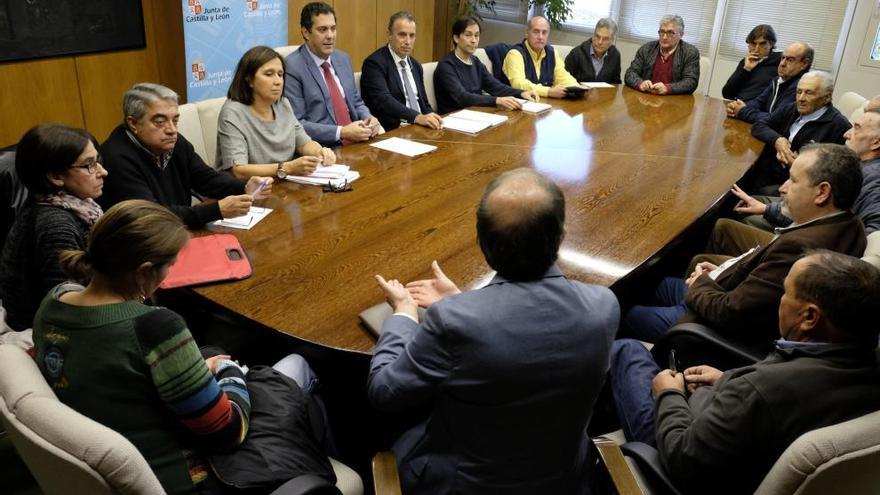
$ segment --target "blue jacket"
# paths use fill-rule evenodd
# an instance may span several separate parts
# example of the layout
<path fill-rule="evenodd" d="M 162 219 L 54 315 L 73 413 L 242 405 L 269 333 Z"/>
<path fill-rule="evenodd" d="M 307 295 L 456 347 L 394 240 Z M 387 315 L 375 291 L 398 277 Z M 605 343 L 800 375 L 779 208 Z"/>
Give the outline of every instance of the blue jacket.
<path fill-rule="evenodd" d="M 335 146 L 341 143 L 336 138 L 337 124 L 331 98 L 322 72 L 314 62 L 306 46 L 302 45 L 285 59 L 285 83 L 284 94 L 290 101 L 297 119 L 302 123 L 307 133 L 311 138 L 325 146 Z M 352 121 L 367 119 L 371 114 L 361 97 L 354 80 L 354 76 L 350 58 L 345 52 L 335 50 L 330 56 L 331 65 L 340 81 Z"/>
<path fill-rule="evenodd" d="M 571 494 L 586 486 L 584 458 L 589 441 L 584 432 L 609 366 L 609 351 L 619 320 L 619 304 L 609 289 L 567 280 L 555 265 L 540 280 L 514 283 L 497 275 L 486 287 L 443 299 L 430 307 L 420 325 L 400 314 L 386 319 L 372 359 L 367 393 L 378 409 L 398 410 L 427 405 L 431 411 L 428 420 L 403 434 L 393 447 L 400 466 L 400 476 L 404 493 L 419 495 L 444 493 Z"/>

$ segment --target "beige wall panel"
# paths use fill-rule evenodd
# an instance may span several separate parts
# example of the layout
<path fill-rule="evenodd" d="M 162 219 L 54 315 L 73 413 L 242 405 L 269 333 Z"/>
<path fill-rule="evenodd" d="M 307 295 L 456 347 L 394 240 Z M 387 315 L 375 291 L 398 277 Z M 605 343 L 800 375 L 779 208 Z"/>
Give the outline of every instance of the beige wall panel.
<path fill-rule="evenodd" d="M 300 17 L 302 9 L 311 0 L 288 0 L 288 45 L 299 45 L 303 43 L 300 27 Z M 325 2 L 332 6 L 335 3 L 332 1 Z"/>
<path fill-rule="evenodd" d="M 152 0 L 143 2 L 146 11 L 152 4 L 154 33 L 156 56 L 159 73 L 159 81 L 177 92 L 181 97 L 181 103 L 185 102 L 187 77 L 189 73 L 185 67 L 185 53 L 183 29 L 183 13 L 180 3 L 163 0 Z M 148 43 L 152 39 L 148 37 Z"/>
<path fill-rule="evenodd" d="M 414 55 L 416 59 L 423 63 L 438 60 L 433 57 L 434 19 L 434 0 L 415 0 L 413 3 L 413 8 L 412 12 L 415 16 L 417 20 L 417 41 Z"/>
<path fill-rule="evenodd" d="M 60 122 L 77 127 L 83 127 L 84 123 L 73 58 L 65 57 L 23 62 L 0 64 L 0 123 L 0 148 L 16 143 L 25 131 L 37 124 L 48 122 Z"/>
<path fill-rule="evenodd" d="M 337 46 L 350 55 L 354 71 L 360 71 L 363 60 L 377 48 L 375 34 L 377 11 L 377 4 L 383 4 L 380 0 L 371 1 L 363 0 L 336 0 L 333 5 L 337 15 L 338 37 Z"/>
<path fill-rule="evenodd" d="M 145 0 L 143 4 L 147 49 L 123 51 L 74 57 L 79 84 L 86 128 L 102 142 L 122 120 L 121 102 L 123 93 L 134 84 L 140 82 L 162 82 L 157 62 L 157 51 L 154 9 L 154 2 L 163 0 Z"/>

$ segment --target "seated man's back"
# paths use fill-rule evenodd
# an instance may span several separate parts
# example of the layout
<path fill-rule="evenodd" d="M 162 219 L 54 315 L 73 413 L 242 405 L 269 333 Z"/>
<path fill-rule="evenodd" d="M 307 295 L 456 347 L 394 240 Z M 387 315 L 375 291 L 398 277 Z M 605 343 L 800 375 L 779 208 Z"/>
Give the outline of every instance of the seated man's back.
<path fill-rule="evenodd" d="M 567 280 L 553 263 L 561 234 L 561 221 L 555 241 L 547 243 L 544 259 L 533 261 L 540 271 L 515 281 L 517 271 L 506 271 L 505 261 L 516 256 L 497 246 L 511 247 L 510 241 L 492 238 L 491 228 L 478 221 L 478 232 L 488 260 L 500 273 L 486 287 L 458 295 L 454 284 L 435 266 L 436 280 L 409 283 L 411 297 L 400 283 L 380 281 L 396 313 L 385 322 L 371 365 L 367 394 L 379 409 L 397 410 L 420 405 L 431 405 L 430 418 L 403 434 L 394 445 L 404 491 L 411 494 L 458 493 L 553 494 L 576 493 L 586 486 L 586 455 L 589 442 L 584 430 L 608 369 L 608 353 L 619 320 L 619 307 L 613 294 L 606 288 Z M 413 305 L 423 289 L 439 285 L 455 288 L 430 305 L 421 325 L 415 322 Z M 521 187 L 537 173 L 514 171 L 495 180 L 505 182 L 496 189 L 525 202 L 511 187 Z M 507 206 L 493 200 L 491 183 L 480 210 L 500 222 L 519 220 L 503 219 Z M 564 211 L 564 199 L 558 211 Z"/>

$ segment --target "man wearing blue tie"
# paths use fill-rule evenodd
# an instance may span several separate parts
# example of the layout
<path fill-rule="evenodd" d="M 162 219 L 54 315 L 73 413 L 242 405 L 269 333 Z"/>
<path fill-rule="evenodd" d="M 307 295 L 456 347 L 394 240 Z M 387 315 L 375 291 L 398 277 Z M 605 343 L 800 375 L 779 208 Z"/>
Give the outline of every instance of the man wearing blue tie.
<path fill-rule="evenodd" d="M 441 129 L 441 119 L 433 110 L 427 98 L 421 64 L 411 56 L 414 46 L 416 34 L 416 25 L 415 18 L 411 13 L 400 11 L 390 17 L 388 29 L 388 46 L 380 48 L 364 60 L 362 71 L 361 86 L 364 99 L 387 131 L 396 128 L 403 122 L 413 123 L 434 129 Z"/>

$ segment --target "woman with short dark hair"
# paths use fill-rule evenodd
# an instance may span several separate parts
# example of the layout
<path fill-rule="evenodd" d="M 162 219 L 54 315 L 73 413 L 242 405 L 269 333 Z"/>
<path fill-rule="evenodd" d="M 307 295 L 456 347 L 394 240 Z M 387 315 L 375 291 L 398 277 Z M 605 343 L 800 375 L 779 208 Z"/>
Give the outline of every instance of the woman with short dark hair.
<path fill-rule="evenodd" d="M 480 25 L 476 18 L 469 16 L 464 16 L 457 19 L 452 25 L 452 35 L 454 50 L 439 61 L 434 74 L 434 80 L 438 114 L 444 114 L 472 106 L 484 106 L 497 107 L 507 110 L 519 110 L 522 105 L 518 98 L 536 101 L 533 91 L 523 91 L 504 84 L 494 77 L 474 54 L 479 45 L 480 33 Z"/>
<path fill-rule="evenodd" d="M 10 327 L 19 331 L 29 328 L 40 302 L 50 288 L 65 280 L 59 265 L 59 255 L 63 250 L 83 248 L 90 228 L 102 214 L 102 209 L 93 199 L 100 197 L 107 172 L 102 165 L 95 138 L 86 131 L 61 124 L 45 124 L 34 127 L 25 133 L 16 147 L 16 172 L 29 193 L 29 199 L 12 226 L 0 256 L 0 299 L 8 313 L 7 320 Z"/>
<path fill-rule="evenodd" d="M 310 138 L 294 114 L 290 103 L 283 95 L 285 72 L 282 56 L 267 46 L 256 46 L 245 53 L 240 60 L 218 119 L 218 169 L 230 169 L 237 177 L 264 176 L 275 176 L 282 178 L 288 175 L 310 175 L 319 164 L 329 165 L 335 163 L 335 154 L 331 149 L 325 148 Z"/>

